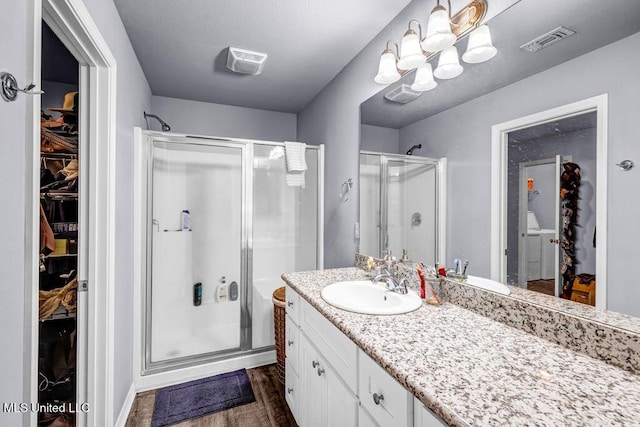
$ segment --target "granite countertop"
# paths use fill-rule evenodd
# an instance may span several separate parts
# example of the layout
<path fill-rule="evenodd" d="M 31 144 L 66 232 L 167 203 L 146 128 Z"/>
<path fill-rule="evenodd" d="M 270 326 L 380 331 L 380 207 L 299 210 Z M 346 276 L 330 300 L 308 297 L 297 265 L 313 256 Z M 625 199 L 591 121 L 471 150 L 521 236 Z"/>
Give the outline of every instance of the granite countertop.
<path fill-rule="evenodd" d="M 328 304 L 321 298 L 320 291 L 324 286 L 338 281 L 367 279 L 365 272 L 356 267 L 282 274 L 284 280 L 429 408 L 451 425 L 461 426 L 514 425 L 610 426 L 615 425 L 640 425 L 640 377 L 624 370 L 446 302 L 440 306 L 423 305 L 420 309 L 403 315 L 385 316 L 357 314 L 338 309 Z"/>

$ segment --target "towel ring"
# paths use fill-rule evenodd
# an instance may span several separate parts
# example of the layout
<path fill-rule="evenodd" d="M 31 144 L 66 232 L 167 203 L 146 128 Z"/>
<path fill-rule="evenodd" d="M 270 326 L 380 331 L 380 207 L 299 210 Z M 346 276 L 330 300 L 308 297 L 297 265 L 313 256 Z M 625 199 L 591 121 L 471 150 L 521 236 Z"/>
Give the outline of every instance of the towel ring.
<path fill-rule="evenodd" d="M 343 203 L 348 201 L 350 197 L 350 193 L 353 185 L 353 181 L 350 177 L 348 180 L 344 182 L 341 186 L 340 193 L 340 197 Z"/>

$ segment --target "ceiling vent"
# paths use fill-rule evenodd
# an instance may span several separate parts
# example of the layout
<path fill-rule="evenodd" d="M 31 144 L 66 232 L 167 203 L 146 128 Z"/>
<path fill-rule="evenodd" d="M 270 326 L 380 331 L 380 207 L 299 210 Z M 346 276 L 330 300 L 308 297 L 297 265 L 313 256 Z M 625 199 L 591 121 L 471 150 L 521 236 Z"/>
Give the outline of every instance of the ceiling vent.
<path fill-rule="evenodd" d="M 423 93 L 412 90 L 408 84 L 401 84 L 400 86 L 385 94 L 384 97 L 390 101 L 398 103 L 405 104 L 412 101 Z"/>
<path fill-rule="evenodd" d="M 253 75 L 257 75 L 261 74 L 268 55 L 265 53 L 250 51 L 232 47 L 228 47 L 227 67 L 232 71 L 243 74 Z"/>
<path fill-rule="evenodd" d="M 540 36 L 533 40 L 519 47 L 531 53 L 534 53 L 542 49 L 552 45 L 570 36 L 575 34 L 575 31 L 569 29 L 561 26 L 545 34 Z"/>

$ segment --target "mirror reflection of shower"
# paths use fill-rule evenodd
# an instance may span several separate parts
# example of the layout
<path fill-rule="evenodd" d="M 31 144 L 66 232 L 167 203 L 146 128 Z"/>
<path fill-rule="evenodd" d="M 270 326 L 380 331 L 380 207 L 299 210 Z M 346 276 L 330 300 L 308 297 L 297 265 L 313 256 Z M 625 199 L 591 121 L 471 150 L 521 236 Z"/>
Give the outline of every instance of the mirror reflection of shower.
<path fill-rule="evenodd" d="M 155 119 L 161 124 L 161 128 L 163 132 L 167 132 L 171 131 L 171 127 L 164 121 L 159 117 L 156 115 L 143 112 L 144 113 L 144 117 L 147 125 L 147 129 L 150 130 L 148 119 L 150 117 Z"/>

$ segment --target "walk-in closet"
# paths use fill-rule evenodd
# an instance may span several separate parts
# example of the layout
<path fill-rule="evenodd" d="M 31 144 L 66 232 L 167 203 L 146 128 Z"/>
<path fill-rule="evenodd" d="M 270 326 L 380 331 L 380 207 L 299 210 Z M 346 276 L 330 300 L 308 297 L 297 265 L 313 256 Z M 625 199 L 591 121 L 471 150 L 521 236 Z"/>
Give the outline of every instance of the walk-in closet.
<path fill-rule="evenodd" d="M 40 249 L 38 334 L 38 425 L 76 426 L 76 413 L 77 378 L 76 371 L 77 347 L 78 235 L 80 166 L 78 161 L 79 99 L 79 64 L 49 27 L 43 21 L 42 30 L 42 85 L 44 92 L 41 99 L 40 196 Z M 64 404 L 64 412 L 57 412 Z"/>

